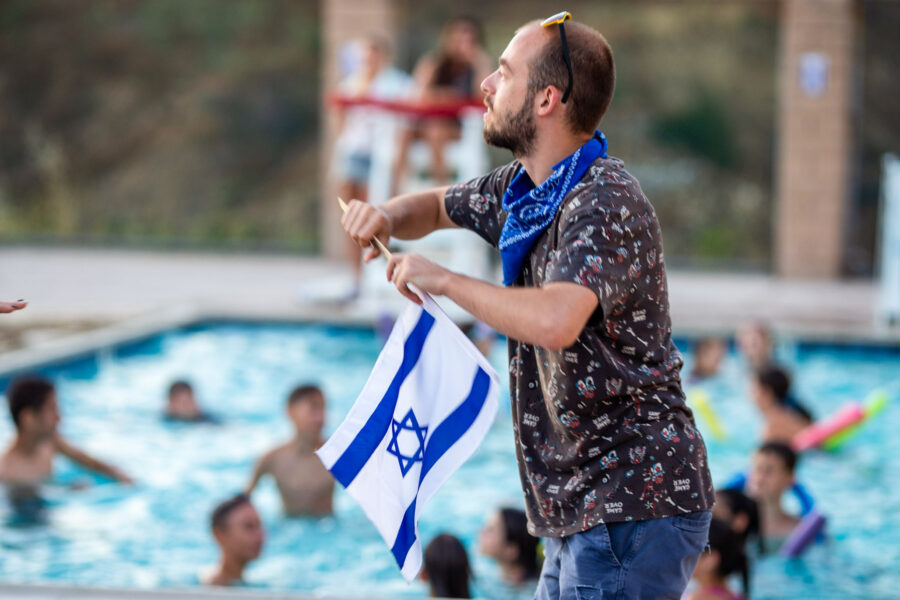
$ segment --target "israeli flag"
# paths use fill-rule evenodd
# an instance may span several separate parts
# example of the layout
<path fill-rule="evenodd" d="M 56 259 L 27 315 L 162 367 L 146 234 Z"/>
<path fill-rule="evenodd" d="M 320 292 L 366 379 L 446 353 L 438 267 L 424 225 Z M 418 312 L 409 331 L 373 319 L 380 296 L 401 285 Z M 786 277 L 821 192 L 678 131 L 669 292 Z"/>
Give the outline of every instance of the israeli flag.
<path fill-rule="evenodd" d="M 422 564 L 422 550 L 418 535 L 418 517 L 425 505 L 438 489 L 474 452 L 491 426 L 496 413 L 499 390 L 498 376 L 481 353 L 427 294 L 423 294 L 423 307 L 412 303 L 398 319 L 364 388 L 342 424 L 317 453 L 327 468 L 361 506 L 390 548 L 406 581 L 413 581 Z"/>

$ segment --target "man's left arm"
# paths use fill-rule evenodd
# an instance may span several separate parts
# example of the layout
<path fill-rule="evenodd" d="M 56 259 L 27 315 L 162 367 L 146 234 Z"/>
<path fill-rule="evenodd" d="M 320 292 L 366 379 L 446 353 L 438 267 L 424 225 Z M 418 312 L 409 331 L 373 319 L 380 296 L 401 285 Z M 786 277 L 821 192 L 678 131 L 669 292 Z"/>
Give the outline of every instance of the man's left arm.
<path fill-rule="evenodd" d="M 100 473 L 110 477 L 122 483 L 129 484 L 133 483 L 132 479 L 119 469 L 109 464 L 97 459 L 71 444 L 61 436 L 57 436 L 55 443 L 57 451 L 82 466 L 92 471 Z"/>
<path fill-rule="evenodd" d="M 475 317 L 510 338 L 552 350 L 565 348 L 575 343 L 598 304 L 598 296 L 588 288 L 571 282 L 554 282 L 541 287 L 501 287 L 448 270 L 414 254 L 394 254 L 388 266 L 388 277 L 405 296 L 418 303 L 420 299 L 407 287 L 410 283 L 425 292 L 448 297 Z"/>

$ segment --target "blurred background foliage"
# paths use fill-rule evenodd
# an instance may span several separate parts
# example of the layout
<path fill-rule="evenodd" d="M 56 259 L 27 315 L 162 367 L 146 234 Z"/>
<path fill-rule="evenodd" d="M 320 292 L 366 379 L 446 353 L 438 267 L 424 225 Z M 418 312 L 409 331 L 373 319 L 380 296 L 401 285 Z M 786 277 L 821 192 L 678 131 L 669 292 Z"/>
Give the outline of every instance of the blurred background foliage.
<path fill-rule="evenodd" d="M 3 240 L 94 242 L 138 245 L 261 248 L 311 252 L 316 249 L 320 182 L 326 167 L 321 161 L 321 4 L 313 0 L 6 0 L 0 4 L 0 230 Z M 603 126 L 611 149 L 638 178 L 662 220 L 668 261 L 680 266 L 764 269 L 770 268 L 779 4 L 773 1 L 597 2 L 578 0 L 567 5 L 576 17 L 602 30 L 615 50 L 618 78 L 616 96 Z M 898 151 L 895 63 L 900 2 L 864 4 L 865 35 L 860 44 L 859 157 L 848 236 L 848 271 L 866 273 L 872 268 L 880 158 L 886 150 Z M 499 55 L 517 25 L 548 12 L 547 3 L 536 0 L 425 2 L 397 0 L 399 18 L 396 63 L 410 71 L 418 57 L 434 47 L 444 21 L 458 14 L 473 14 L 484 20 L 489 53 Z M 509 160 L 508 153 L 492 152 L 496 165 Z"/>

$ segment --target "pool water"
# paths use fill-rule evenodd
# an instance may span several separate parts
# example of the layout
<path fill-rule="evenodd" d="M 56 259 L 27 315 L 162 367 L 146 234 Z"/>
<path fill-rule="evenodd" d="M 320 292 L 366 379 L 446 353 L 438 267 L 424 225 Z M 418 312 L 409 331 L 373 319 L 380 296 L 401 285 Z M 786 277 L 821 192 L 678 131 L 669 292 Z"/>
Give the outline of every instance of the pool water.
<path fill-rule="evenodd" d="M 174 331 L 43 371 L 58 383 L 63 433 L 75 443 L 124 469 L 138 482 L 131 488 L 100 480 L 59 459 L 55 480 L 44 492 L 47 505 L 41 522 L 22 522 L 7 508 L 0 507 L 0 582 L 44 582 L 149 588 L 195 586 L 199 573 L 218 558 L 207 523 L 213 505 L 245 487 L 257 457 L 292 434 L 283 410 L 287 392 L 299 383 L 317 382 L 328 395 L 328 432 L 336 428 L 364 384 L 381 346 L 371 331 L 304 325 L 211 324 Z M 796 561 L 769 557 L 757 563 L 753 583 L 753 598 L 892 598 L 900 589 L 900 439 L 895 433 L 900 421 L 900 402 L 893 404 L 838 453 L 805 455 L 799 475 L 828 517 L 829 541 Z M 284 518 L 274 483 L 267 478 L 253 495 L 268 532 L 262 557 L 247 570 L 249 587 L 363 597 L 422 597 L 428 594 L 423 583 L 406 584 L 381 538 L 352 499 L 338 486 L 335 517 L 318 520 Z M 458 535 L 468 547 L 477 578 L 473 590 L 488 598 L 531 597 L 500 585 L 496 565 L 476 553 L 478 530 L 495 506 L 523 506 L 512 442 L 508 396 L 505 390 L 496 422 L 477 453 L 443 487 L 421 514 L 420 531 L 425 542 L 444 530 Z M 877 387 L 898 391 L 900 351 L 793 345 L 781 349 L 786 363 L 794 367 L 797 393 L 819 415 L 826 415 L 848 400 L 861 398 Z M 705 385 L 730 436 L 724 443 L 707 436 L 714 479 L 719 483 L 745 468 L 760 424 L 746 395 L 744 368 L 737 356 L 728 356 L 721 376 Z M 160 419 L 166 387 L 176 377 L 192 380 L 202 406 L 221 420 L 220 424 L 176 424 Z M 490 357 L 504 381 L 505 346 L 498 342 Z M 7 444 L 13 433 L 10 422 L 0 421 L 0 443 Z M 92 484 L 83 489 L 69 489 L 83 482 Z"/>

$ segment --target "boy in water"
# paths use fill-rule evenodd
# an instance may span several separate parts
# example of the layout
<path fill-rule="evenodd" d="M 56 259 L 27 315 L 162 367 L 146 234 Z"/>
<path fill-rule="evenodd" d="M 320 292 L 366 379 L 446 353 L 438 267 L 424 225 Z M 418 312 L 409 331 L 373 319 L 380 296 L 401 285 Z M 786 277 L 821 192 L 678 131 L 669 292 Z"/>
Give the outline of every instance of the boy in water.
<path fill-rule="evenodd" d="M 211 526 L 214 537 L 221 551 L 221 557 L 218 565 L 209 575 L 201 577 L 203 583 L 207 585 L 228 586 L 242 583 L 244 570 L 249 563 L 259 557 L 263 546 L 265 534 L 261 519 L 246 494 L 239 494 L 219 504 L 211 515 Z"/>
<path fill-rule="evenodd" d="M 190 422 L 202 422 L 213 423 L 218 422 L 216 418 L 204 412 L 197 403 L 193 388 L 188 381 L 179 380 L 172 383 L 169 388 L 166 407 L 164 411 L 164 418 L 171 421 Z"/>
<path fill-rule="evenodd" d="M 251 481 L 246 490 L 249 496 L 263 475 L 270 474 L 274 477 L 281 496 L 286 513 L 291 516 L 323 516 L 331 514 L 334 479 L 314 453 L 323 443 L 321 435 L 325 416 L 325 399 L 321 390 L 315 385 L 304 385 L 293 390 L 288 399 L 287 413 L 296 430 L 294 439 L 266 453 L 257 464 Z"/>
<path fill-rule="evenodd" d="M 751 469 L 747 483 L 747 494 L 758 503 L 762 532 L 767 544 L 767 550 L 776 551 L 800 521 L 797 517 L 787 514 L 782 507 L 782 497 L 785 492 L 791 489 L 794 483 L 794 473 L 798 457 L 789 445 L 778 442 L 766 442 L 753 455 Z"/>
<path fill-rule="evenodd" d="M 51 477 L 54 457 L 57 453 L 62 454 L 85 468 L 107 476 L 128 485 L 133 481 L 120 470 L 93 457 L 66 441 L 57 430 L 60 420 L 55 389 L 52 383 L 42 378 L 25 378 L 14 381 L 7 393 L 10 412 L 16 428 L 16 435 L 11 445 L 0 457 L 0 482 L 12 488 L 35 488 Z"/>

